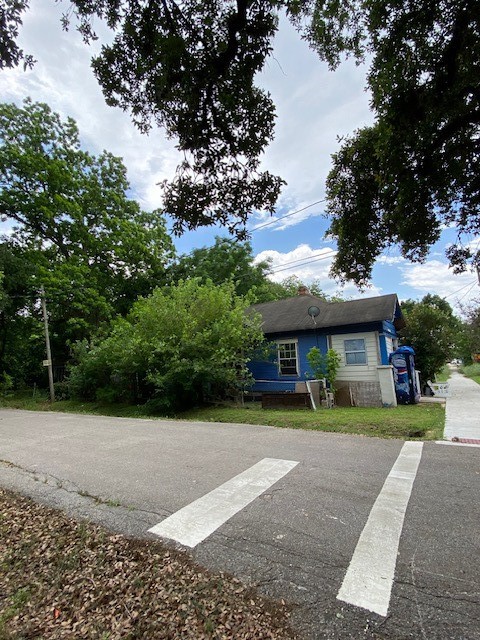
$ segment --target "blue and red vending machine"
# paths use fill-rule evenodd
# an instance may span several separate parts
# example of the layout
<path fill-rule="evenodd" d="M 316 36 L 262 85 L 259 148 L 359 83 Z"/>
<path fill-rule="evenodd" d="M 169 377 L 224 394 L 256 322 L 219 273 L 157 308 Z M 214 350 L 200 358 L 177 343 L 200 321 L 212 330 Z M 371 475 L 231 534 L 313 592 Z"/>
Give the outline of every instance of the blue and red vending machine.
<path fill-rule="evenodd" d="M 404 346 L 399 348 L 390 354 L 389 359 L 390 363 L 393 367 L 394 380 L 396 397 L 399 404 L 414 404 L 419 402 L 420 398 L 420 390 L 418 384 L 418 380 L 415 371 L 414 351 L 412 347 Z"/>

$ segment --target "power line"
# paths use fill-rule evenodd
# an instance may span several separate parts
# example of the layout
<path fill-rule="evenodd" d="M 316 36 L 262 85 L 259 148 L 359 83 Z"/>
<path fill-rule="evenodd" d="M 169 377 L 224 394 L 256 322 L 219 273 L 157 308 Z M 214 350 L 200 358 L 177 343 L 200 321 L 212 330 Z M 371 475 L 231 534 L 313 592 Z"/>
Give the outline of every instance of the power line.
<path fill-rule="evenodd" d="M 335 253 L 332 249 L 332 253 L 328 254 L 325 254 L 320 257 L 313 259 L 307 261 L 296 265 L 283 267 L 285 266 L 281 265 L 281 268 L 276 269 L 272 269 L 271 273 L 278 273 L 286 270 L 293 269 L 297 267 L 302 267 L 312 263 L 331 258 Z"/>
<path fill-rule="evenodd" d="M 277 265 L 277 266 L 272 268 L 270 272 L 276 272 L 295 268 L 305 266 L 313 262 L 331 258 L 337 253 L 332 249 L 330 253 L 321 255 L 317 254 L 309 258 L 305 258 L 300 260 L 293 261 L 292 263 L 289 262 Z"/>
<path fill-rule="evenodd" d="M 306 210 L 318 204 L 325 202 L 327 199 L 323 198 L 308 205 L 302 208 L 275 219 L 276 220 L 271 220 L 254 228 L 249 231 L 249 233 L 253 233 L 261 229 L 274 224 L 282 220 L 297 214 Z M 207 249 L 210 247 L 202 247 L 198 248 L 194 248 L 190 251 L 179 256 L 174 258 L 176 261 L 180 258 L 185 258 L 189 257 L 193 255 L 195 251 L 203 249 Z"/>
<path fill-rule="evenodd" d="M 255 232 L 261 229 L 274 224 L 286 218 L 290 217 L 306 210 L 318 204 L 325 202 L 326 201 L 325 197 L 300 209 L 285 215 L 253 228 L 250 232 L 251 233 Z"/>
<path fill-rule="evenodd" d="M 458 299 L 456 304 L 458 304 L 470 293 L 473 288 L 477 283 L 474 281 L 471 285 L 470 287 L 462 297 L 459 300 Z"/>
<path fill-rule="evenodd" d="M 463 286 L 459 289 L 443 297 L 443 299 L 446 299 L 452 296 L 468 287 L 473 288 L 471 285 L 474 284 L 472 285 L 476 284 L 476 281 L 473 281 L 473 283 L 471 282 Z"/>
<path fill-rule="evenodd" d="M 331 254 L 336 252 L 332 249 L 328 249 L 329 253 L 328 254 L 322 253 L 317 253 L 310 256 L 297 259 L 283 263 L 273 267 L 271 270 L 273 271 L 277 269 L 282 268 L 287 265 L 293 265 L 300 262 L 309 261 L 318 257 L 328 256 L 333 255 Z M 265 259 L 268 260 L 268 257 Z"/>

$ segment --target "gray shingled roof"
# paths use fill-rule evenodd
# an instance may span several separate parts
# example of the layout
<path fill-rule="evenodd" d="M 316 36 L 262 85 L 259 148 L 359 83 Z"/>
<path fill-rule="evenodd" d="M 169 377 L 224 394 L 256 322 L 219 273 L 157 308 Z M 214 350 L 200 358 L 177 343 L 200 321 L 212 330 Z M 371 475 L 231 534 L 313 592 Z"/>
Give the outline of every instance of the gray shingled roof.
<path fill-rule="evenodd" d="M 334 303 L 324 301 L 312 295 L 299 295 L 282 300 L 252 305 L 251 309 L 261 313 L 263 320 L 262 329 L 266 334 L 305 330 L 334 327 L 387 320 L 394 323 L 398 330 L 406 325 L 399 309 L 397 294 L 389 294 L 381 296 Z M 321 311 L 315 319 L 316 325 L 308 314 L 309 306 L 317 306 Z"/>

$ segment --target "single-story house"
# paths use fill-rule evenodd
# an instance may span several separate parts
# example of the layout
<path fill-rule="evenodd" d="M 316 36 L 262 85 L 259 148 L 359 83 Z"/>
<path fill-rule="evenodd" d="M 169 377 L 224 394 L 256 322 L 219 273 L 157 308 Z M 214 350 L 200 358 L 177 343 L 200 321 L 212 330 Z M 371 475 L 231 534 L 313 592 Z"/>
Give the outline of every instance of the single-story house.
<path fill-rule="evenodd" d="M 318 347 L 323 354 L 329 349 L 333 349 L 339 354 L 341 362 L 336 381 L 336 401 L 338 405 L 371 406 L 389 406 L 396 405 L 392 371 L 388 355 L 398 347 L 397 331 L 405 325 L 397 295 L 392 294 L 341 302 L 327 302 L 310 294 L 307 288 L 301 286 L 297 296 L 277 301 L 255 304 L 251 308 L 262 316 L 264 334 L 273 347 L 264 355 L 248 364 L 254 379 L 253 392 L 305 391 L 305 382 L 313 377 L 306 355 L 312 347 Z"/>

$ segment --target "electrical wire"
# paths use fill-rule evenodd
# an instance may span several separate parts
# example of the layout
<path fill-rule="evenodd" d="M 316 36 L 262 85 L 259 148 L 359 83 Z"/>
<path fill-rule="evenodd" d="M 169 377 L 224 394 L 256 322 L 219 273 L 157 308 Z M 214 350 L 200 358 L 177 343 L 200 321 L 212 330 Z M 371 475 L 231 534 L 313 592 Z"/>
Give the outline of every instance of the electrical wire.
<path fill-rule="evenodd" d="M 467 291 L 461 298 L 456 301 L 456 305 L 460 305 L 458 304 L 470 293 L 473 288 L 477 283 L 475 280 Z"/>
<path fill-rule="evenodd" d="M 278 273 L 286 270 L 293 269 L 297 267 L 301 267 L 309 265 L 309 264 L 323 260 L 332 258 L 335 253 L 333 249 L 331 254 L 324 255 L 318 258 L 306 261 L 306 262 L 291 266 L 284 267 L 282 264 L 281 267 L 282 268 L 272 269 L 271 273 Z"/>
<path fill-rule="evenodd" d="M 257 226 L 250 230 L 250 234 L 268 226 L 275 224 L 280 221 L 297 214 L 306 210 L 318 204 L 325 202 L 327 199 L 323 198 L 304 207 L 300 209 L 270 221 L 261 225 Z"/>
<path fill-rule="evenodd" d="M 472 282 L 468 283 L 457 290 L 445 296 L 443 296 L 443 299 L 446 299 L 452 296 L 468 287 L 474 288 L 470 285 L 475 285 L 477 281 L 473 281 L 473 284 Z"/>
<path fill-rule="evenodd" d="M 325 256 L 330 257 L 331 255 L 337 253 L 332 249 L 327 249 L 329 253 L 328 254 L 324 253 L 319 253 L 313 254 L 309 257 L 300 258 L 295 260 L 289 261 L 278 265 L 272 268 L 272 270 L 280 269 L 288 265 L 295 265 L 295 263 L 302 263 L 305 261 L 310 261 L 317 258 Z"/>
<path fill-rule="evenodd" d="M 325 202 L 327 199 L 323 198 L 308 205 L 302 208 L 289 213 L 285 215 L 255 227 L 249 231 L 250 234 L 281 221 L 292 216 L 304 211 L 318 204 Z M 193 255 L 196 250 L 201 250 L 201 248 L 193 248 L 190 252 L 179 255 L 176 259 L 189 257 Z"/>

